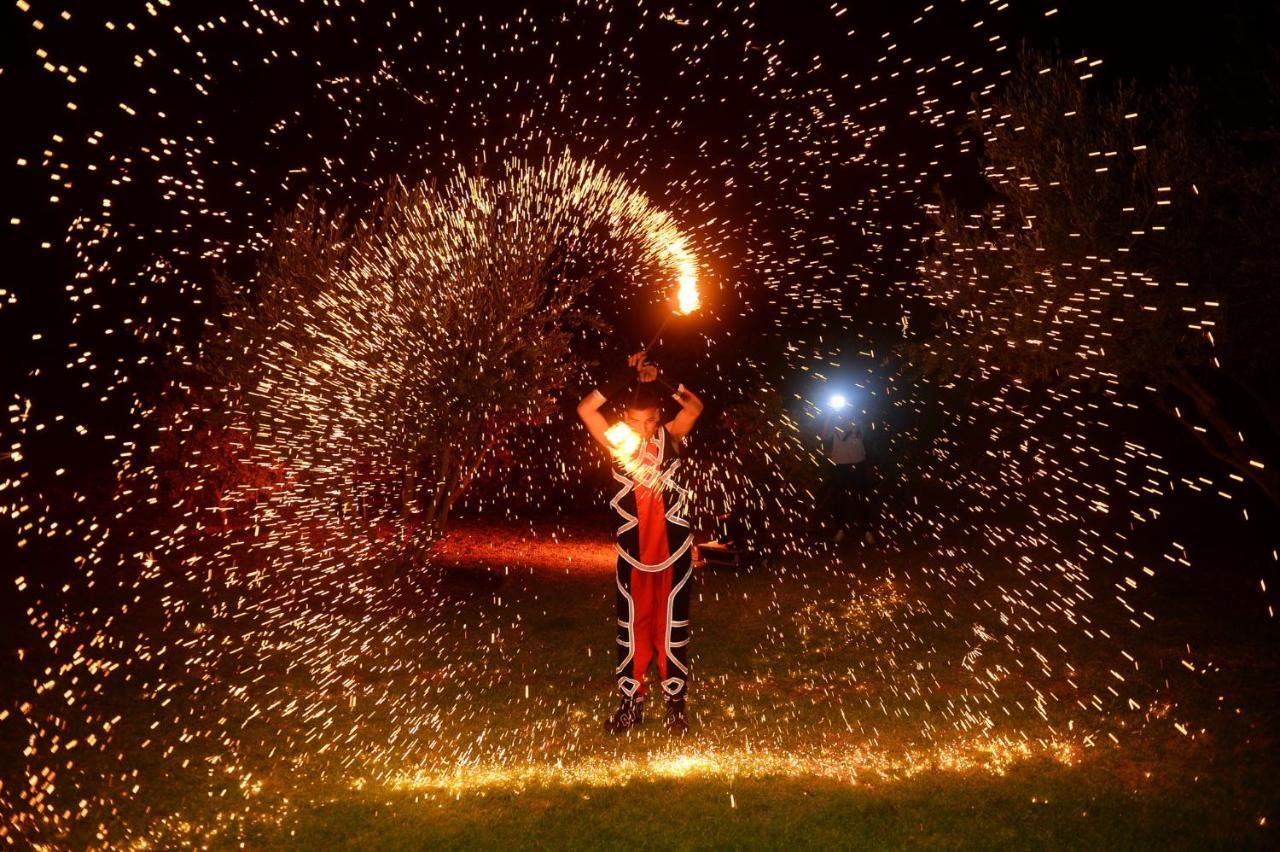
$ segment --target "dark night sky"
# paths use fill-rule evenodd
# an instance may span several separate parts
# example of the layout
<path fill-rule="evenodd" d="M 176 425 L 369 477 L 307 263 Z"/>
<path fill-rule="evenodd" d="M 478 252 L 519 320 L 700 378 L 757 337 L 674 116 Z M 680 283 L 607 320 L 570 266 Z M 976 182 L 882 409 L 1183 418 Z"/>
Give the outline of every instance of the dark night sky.
<path fill-rule="evenodd" d="M 65 125 L 67 88 L 59 77 L 41 70 L 33 52 L 47 40 L 28 25 L 27 19 L 10 4 L 1 14 L 5 36 L 0 93 L 8 120 L 0 145 L 5 163 L 6 207 L 1 242 L 7 286 L 19 293 L 20 303 L 0 313 L 5 350 L 3 381 L 40 401 L 97 423 L 129 422 L 128 411 L 101 409 L 93 395 L 77 392 L 78 379 L 60 380 L 56 375 L 68 356 L 61 343 L 70 335 L 63 286 L 73 267 L 65 252 L 40 250 L 41 239 L 57 242 L 78 199 L 95 197 L 78 186 L 60 206 L 49 205 L 46 172 L 14 165 L 19 156 L 38 162 L 51 130 Z M 1045 19 L 1040 8 L 1019 12 L 1028 45 L 1073 56 L 1083 52 L 1106 61 L 1100 72 L 1160 82 L 1175 68 L 1189 69 L 1198 79 L 1220 79 L 1242 52 L 1257 48 L 1260 33 L 1275 32 L 1275 3 L 1094 2 L 1064 2 L 1058 15 Z M 207 113 L 211 123 L 217 123 L 223 151 L 258 144 L 260 125 L 281 113 L 282 93 L 309 85 L 310 69 L 291 69 L 287 62 L 272 67 L 269 80 L 248 75 L 220 90 L 240 93 Z M 796 59 L 820 53 L 833 74 L 847 68 L 855 80 L 870 67 L 868 58 L 849 51 L 843 35 L 818 22 L 828 20 L 824 5 L 761 3 L 763 26 L 772 38 L 785 38 Z M 849 26 L 867 35 L 902 24 L 899 3 L 855 4 L 848 15 Z M 872 326 L 889 322 L 899 307 L 873 298 L 862 302 L 859 315 Z M 884 141 L 905 150 L 931 141 L 917 137 L 915 128 L 889 128 Z M 93 62 L 96 35 L 86 31 L 71 53 L 82 50 L 88 64 L 109 69 L 111 64 Z M 102 124 L 92 118 L 96 105 L 84 109 L 86 126 L 105 126 L 126 138 L 132 130 L 126 123 Z M 105 99 L 119 83 L 96 71 L 90 82 Z M 274 165 L 285 173 L 293 164 L 288 151 L 279 151 Z M 37 364 L 54 375 L 33 383 L 25 378 Z M 732 128 L 731 116 L 710 114 L 704 119 Z M 343 72 L 342 55 L 335 55 L 327 74 Z M 34 347 L 29 339 L 34 328 L 45 332 L 46 340 Z M 1223 110 L 1247 111 L 1249 103 L 1227 103 L 1224 95 Z M 669 74 L 672 70 L 658 62 L 644 73 Z M 849 246 L 849 263 L 859 263 L 858 246 Z M 156 211 L 128 211 L 138 219 L 156 216 Z M 104 294 L 104 313 L 111 313 L 110 294 Z M 19 228 L 7 225 L 10 216 L 23 220 Z M 670 357 L 680 358 L 679 344 L 673 342 Z M 193 11 L 193 18 L 208 16 L 207 8 Z M 225 48 L 234 54 L 237 45 L 229 38 Z M 248 129 L 237 143 L 235 127 Z M 263 85 L 271 86 L 270 96 L 260 94 Z M 110 115 L 113 104 L 96 113 Z M 502 10 L 504 4 L 479 4 Z M 919 45 L 932 51 L 945 46 Z"/>

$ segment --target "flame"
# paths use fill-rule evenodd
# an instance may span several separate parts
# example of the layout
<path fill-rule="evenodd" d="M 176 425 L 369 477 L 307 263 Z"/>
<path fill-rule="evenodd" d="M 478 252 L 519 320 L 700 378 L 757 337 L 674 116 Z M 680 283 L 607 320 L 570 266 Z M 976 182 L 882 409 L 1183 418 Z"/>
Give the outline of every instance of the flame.
<path fill-rule="evenodd" d="M 696 264 L 694 258 L 685 247 L 683 238 L 677 238 L 668 246 L 668 251 L 673 257 L 677 273 L 677 314 L 688 314 L 700 309 L 700 297 L 697 285 Z"/>
<path fill-rule="evenodd" d="M 641 436 L 625 423 L 620 421 L 606 429 L 605 436 L 610 445 L 610 450 L 615 460 L 625 473 L 641 485 L 654 489 L 660 488 L 661 471 L 652 465 L 646 464 L 640 453 L 643 442 Z"/>
<path fill-rule="evenodd" d="M 700 306 L 700 298 L 696 282 L 696 277 L 692 274 L 686 274 L 682 273 L 679 278 L 679 285 L 677 297 L 679 307 L 678 312 L 682 314 L 688 314 L 697 310 Z"/>
<path fill-rule="evenodd" d="M 624 422 L 618 422 L 608 428 L 605 432 L 605 437 L 609 442 L 613 452 L 620 462 L 634 459 L 640 447 L 641 441 L 640 436 Z"/>

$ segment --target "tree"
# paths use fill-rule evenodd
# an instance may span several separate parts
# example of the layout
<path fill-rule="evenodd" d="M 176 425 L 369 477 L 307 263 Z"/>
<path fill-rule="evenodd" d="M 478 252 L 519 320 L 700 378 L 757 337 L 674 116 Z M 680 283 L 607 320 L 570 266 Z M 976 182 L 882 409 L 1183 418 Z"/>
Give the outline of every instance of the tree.
<path fill-rule="evenodd" d="M 179 378 L 173 381 L 158 400 L 153 413 L 158 425 L 158 442 L 150 456 L 150 464 L 159 475 L 154 481 L 155 493 L 167 507 L 184 511 L 200 528 L 213 521 L 224 527 L 248 505 L 282 485 L 280 467 L 265 467 L 252 451 L 251 438 L 246 429 L 227 418 L 219 416 L 211 404 L 217 405 L 221 397 Z M 129 478 L 124 487 L 130 487 L 135 483 Z M 228 499 L 233 494 L 236 502 Z"/>
<path fill-rule="evenodd" d="M 1249 134 L 1229 125 L 1235 117 L 1212 114 L 1196 85 L 1179 78 L 1149 92 L 1128 81 L 1104 86 L 1089 83 L 1078 65 L 1025 53 L 1019 70 L 1002 89 L 975 103 L 974 126 L 982 141 L 982 172 L 990 197 L 971 213 L 946 197 L 933 209 L 934 230 L 919 271 L 927 297 L 938 310 L 938 332 L 913 352 L 936 375 L 1010 379 L 1025 385 L 1058 388 L 1075 384 L 1149 388 L 1162 409 L 1178 419 L 1205 450 L 1280 505 L 1280 478 L 1264 458 L 1280 445 L 1280 411 L 1274 365 L 1258 360 L 1280 315 L 1276 258 L 1277 222 L 1269 212 L 1280 185 L 1273 130 Z M 1250 425 L 1251 439 L 1242 435 L 1242 420 Z"/>
<path fill-rule="evenodd" d="M 225 280 L 221 292 L 228 306 L 223 323 L 211 331 L 203 361 L 211 382 L 225 395 L 227 413 L 247 426 L 255 454 L 285 463 L 305 485 L 279 499 L 309 506 L 310 515 L 343 501 L 358 473 L 374 470 L 399 484 L 398 510 L 390 513 L 401 528 L 398 538 L 418 554 L 448 523 L 450 509 L 492 457 L 494 448 L 522 425 L 546 419 L 555 394 L 581 365 L 569 345 L 576 328 L 602 324 L 585 305 L 584 296 L 608 276 L 649 283 L 675 276 L 688 256 L 674 221 L 621 179 L 566 155 L 534 165 L 508 161 L 494 179 L 460 172 L 444 184 L 392 182 L 379 202 L 360 216 L 307 200 L 278 218 L 262 249 L 256 273 L 247 285 Z"/>

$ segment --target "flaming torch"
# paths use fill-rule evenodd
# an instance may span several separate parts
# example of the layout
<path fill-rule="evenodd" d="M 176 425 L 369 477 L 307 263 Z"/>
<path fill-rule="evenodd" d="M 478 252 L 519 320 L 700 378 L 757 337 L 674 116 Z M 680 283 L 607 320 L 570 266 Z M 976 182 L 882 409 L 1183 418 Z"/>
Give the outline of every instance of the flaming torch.
<path fill-rule="evenodd" d="M 691 314 L 700 308 L 700 297 L 697 285 L 696 264 L 693 257 L 685 247 L 683 238 L 677 238 L 672 241 L 667 250 L 671 256 L 676 270 L 677 289 L 676 294 L 676 305 L 671 314 L 666 317 L 649 343 L 644 348 L 645 352 L 651 350 L 660 340 L 661 335 L 672 317 Z"/>
<path fill-rule="evenodd" d="M 691 253 L 686 249 L 683 237 L 675 237 L 669 242 L 666 251 L 674 268 L 676 280 L 675 304 L 671 313 L 665 318 L 655 334 L 642 351 L 646 353 L 658 343 L 662 333 L 673 317 L 693 313 L 700 308 L 700 298 L 697 286 L 696 263 Z M 639 452 L 643 442 L 640 436 L 624 422 L 618 422 L 606 429 L 604 433 L 612 455 L 621 468 L 636 480 L 645 479 L 650 487 L 654 486 L 660 477 L 659 471 L 646 471 Z M 678 390 L 660 379 L 654 379 L 675 394 Z"/>

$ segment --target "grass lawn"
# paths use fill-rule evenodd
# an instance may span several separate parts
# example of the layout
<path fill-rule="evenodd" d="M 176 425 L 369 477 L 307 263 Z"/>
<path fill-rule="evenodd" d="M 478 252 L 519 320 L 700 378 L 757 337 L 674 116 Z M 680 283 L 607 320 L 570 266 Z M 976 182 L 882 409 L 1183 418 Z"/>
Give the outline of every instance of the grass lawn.
<path fill-rule="evenodd" d="M 141 789 L 104 824 L 111 843 L 142 838 L 155 847 L 204 842 L 214 847 L 352 849 L 485 848 L 1232 848 L 1273 846 L 1277 811 L 1273 634 L 1198 619 L 1194 600 L 1124 644 L 1138 660 L 1102 713 L 1089 698 L 1114 683 L 1114 644 L 1071 646 L 1069 677 L 1049 669 L 1026 676 L 1029 642 L 976 642 L 956 613 L 965 603 L 952 586 L 916 587 L 908 569 L 919 556 L 855 546 L 838 557 L 748 570 L 697 569 L 693 603 L 692 732 L 683 740 L 666 737 L 656 701 L 643 728 L 624 737 L 608 737 L 599 724 L 612 709 L 612 559 L 606 531 L 537 541 L 492 528 L 463 528 L 445 545 L 439 572 L 393 635 L 369 625 L 366 641 L 336 663 L 290 666 L 251 678 L 225 668 L 227 704 L 211 712 L 183 704 L 181 681 L 169 689 L 184 716 L 168 726 L 187 730 L 211 716 L 237 739 L 225 752 L 141 749 L 128 756 Z M 152 716 L 125 711 L 116 743 L 173 738 L 151 733 Z M 81 827 L 65 837 L 70 846 L 93 842 L 95 829 Z M 178 760 L 212 769 L 191 773 Z"/>
<path fill-rule="evenodd" d="M 661 729 L 660 711 L 640 731 L 618 739 L 600 732 L 599 720 L 611 710 L 612 560 L 600 537 L 540 544 L 510 540 L 489 531 L 462 531 L 446 550 L 443 590 L 454 603 L 440 614 L 486 636 L 441 652 L 488 675 L 470 686 L 435 747 L 398 767 L 379 758 L 369 780 L 341 790 L 316 790 L 276 829 L 248 834 L 254 846 L 349 848 L 633 847 L 650 848 L 1217 848 L 1271 845 L 1277 797 L 1268 777 L 1275 758 L 1266 672 L 1275 673 L 1267 646 L 1173 618 L 1129 646 L 1140 657 L 1169 656 L 1190 638 L 1218 663 L 1217 680 L 1152 676 L 1154 700 L 1141 712 L 1099 714 L 1080 707 L 1055 707 L 1046 720 L 1024 699 L 1010 676 L 1009 696 L 978 721 L 987 681 L 959 663 L 970 643 L 938 615 L 946 594 L 909 589 L 893 568 L 911 556 L 857 548 L 800 569 L 699 570 L 694 595 L 695 650 L 694 727 L 688 740 L 672 741 Z M 1079 677 L 1098 680 L 1109 659 L 1083 648 L 1075 661 Z M 465 767 L 451 763 L 459 745 L 482 735 L 491 748 L 463 749 Z M 997 670 L 1015 654 L 989 649 L 983 664 Z"/>
<path fill-rule="evenodd" d="M 601 788 L 572 785 L 541 786 L 518 792 L 505 789 L 456 797 L 405 793 L 389 796 L 355 796 L 306 809 L 291 834 L 271 837 L 271 845 L 280 847 L 417 849 L 426 847 L 467 849 L 539 847 L 668 849 L 673 848 L 967 848 L 976 849 L 1079 848 L 1083 849 L 1222 848 L 1265 844 L 1266 832 L 1222 830 L 1233 809 L 1222 792 L 1185 804 L 1167 795 L 1129 790 L 1104 770 L 1063 768 L 1033 760 L 1000 777 L 934 775 L 883 785 L 860 786 L 792 777 L 639 781 Z"/>

